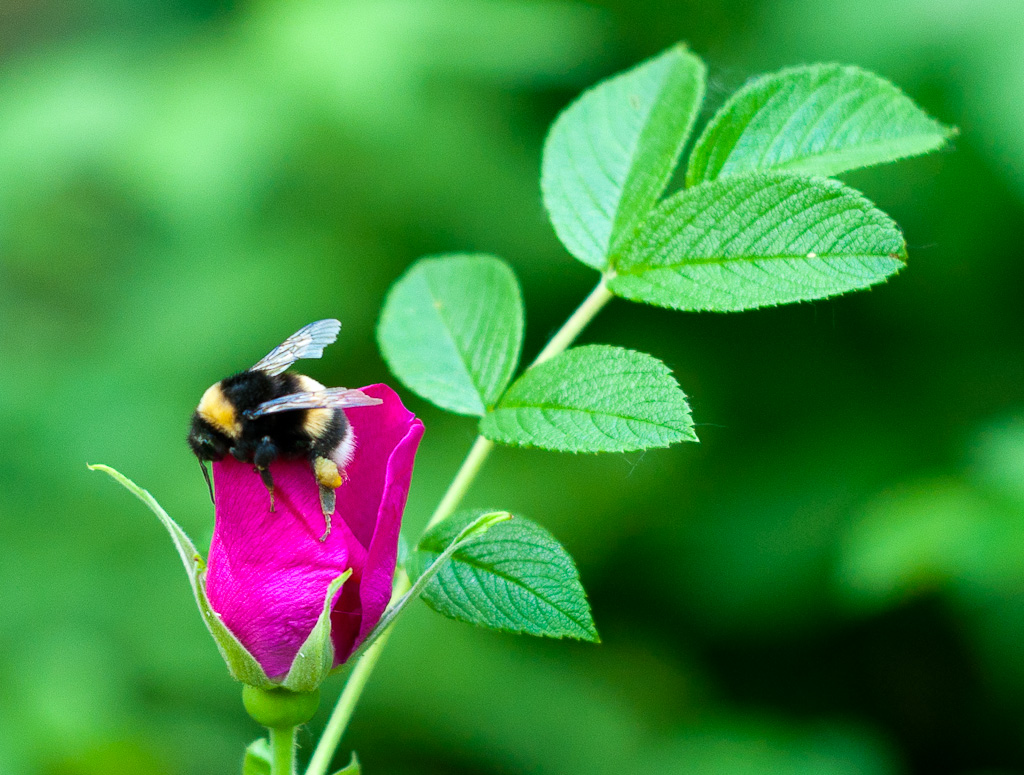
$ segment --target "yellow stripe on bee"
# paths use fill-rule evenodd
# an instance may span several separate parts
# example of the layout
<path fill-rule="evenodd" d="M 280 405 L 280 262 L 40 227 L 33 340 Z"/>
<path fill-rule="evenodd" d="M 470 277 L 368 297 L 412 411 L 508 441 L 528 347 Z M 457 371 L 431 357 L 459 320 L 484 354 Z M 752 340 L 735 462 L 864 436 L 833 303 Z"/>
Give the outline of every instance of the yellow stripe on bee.
<path fill-rule="evenodd" d="M 198 414 L 215 428 L 232 438 L 238 438 L 241 433 L 241 424 L 234 407 L 225 396 L 219 382 L 206 390 L 202 397 L 197 409 Z"/>
<path fill-rule="evenodd" d="M 326 389 L 324 385 L 312 378 L 302 374 L 295 374 L 300 390 L 304 392 L 318 392 Z"/>
<path fill-rule="evenodd" d="M 333 419 L 333 410 L 320 408 L 307 410 L 305 419 L 303 423 L 303 429 L 310 438 L 317 439 L 324 435 L 330 426 Z M 324 385 L 305 375 L 297 374 L 299 388 L 305 392 L 316 392 L 325 390 Z"/>
<path fill-rule="evenodd" d="M 311 438 L 317 439 L 324 435 L 330 426 L 333 418 L 333 410 L 327 409 L 308 409 L 306 415 L 306 417 L 303 423 L 303 429 L 307 434 Z"/>

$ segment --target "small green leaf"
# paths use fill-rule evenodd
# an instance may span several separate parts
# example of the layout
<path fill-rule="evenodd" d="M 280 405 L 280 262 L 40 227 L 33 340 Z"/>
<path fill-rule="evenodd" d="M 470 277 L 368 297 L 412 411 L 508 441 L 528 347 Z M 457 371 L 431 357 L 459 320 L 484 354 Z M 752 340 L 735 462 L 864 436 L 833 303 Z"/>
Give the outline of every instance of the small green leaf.
<path fill-rule="evenodd" d="M 481 420 L 480 431 L 489 440 L 507 444 L 573 452 L 618 452 L 667 446 L 678 441 L 697 441 L 685 395 L 666 366 L 651 355 L 610 346 L 590 345 L 569 350 L 528 370 L 509 389 L 497 407 Z"/>
<path fill-rule="evenodd" d="M 750 80 L 716 113 L 696 143 L 687 172 L 687 186 L 730 175 L 769 170 L 801 174 L 831 176 L 849 170 L 923 154 L 941 147 L 956 132 L 931 118 L 896 86 L 872 73 L 854 67 L 831 64 L 818 64 L 789 69 Z"/>
<path fill-rule="evenodd" d="M 351 568 L 339 576 L 330 584 L 326 593 L 322 610 L 314 627 L 298 651 L 281 686 L 293 692 L 308 693 L 317 689 L 332 669 L 334 657 L 334 651 L 331 639 L 331 611 L 334 598 L 352 573 Z"/>
<path fill-rule="evenodd" d="M 861 195 L 833 180 L 772 174 L 756 174 L 711 182 L 681 192 L 665 200 L 640 228 L 616 267 L 617 275 L 608 284 L 613 293 L 624 298 L 682 310 L 734 311 L 829 297 L 880 282 L 903 268 L 906 256 L 905 243 L 896 224 Z"/>
<path fill-rule="evenodd" d="M 105 465 L 88 465 L 91 470 L 102 471 L 118 482 L 147 506 L 158 518 L 171 536 L 186 570 L 202 618 L 213 638 L 232 676 L 247 685 L 270 689 L 276 686 L 269 678 L 257 661 L 223 623 L 211 606 L 205 593 L 204 580 L 205 571 L 203 559 L 187 535 L 163 509 L 151 494 L 114 469 Z"/>
<path fill-rule="evenodd" d="M 568 637 L 595 642 L 599 640 L 577 570 L 569 554 L 549 532 L 529 520 L 516 518 L 496 526 L 485 534 L 464 543 L 426 586 L 423 593 L 424 601 L 437 612 L 455 619 L 498 630 L 557 638 Z M 475 513 L 464 513 L 439 524 L 420 539 L 419 550 L 428 558 L 434 557 L 466 523 L 476 517 Z"/>
<path fill-rule="evenodd" d="M 387 296 L 378 328 L 379 348 L 393 373 L 410 389 L 441 407 L 460 414 L 482 415 L 503 392 L 518 365 L 523 333 L 523 305 L 519 286 L 513 271 L 500 259 L 486 255 L 456 255 L 420 259 L 395 283 Z"/>
<path fill-rule="evenodd" d="M 340 770 L 336 771 L 333 775 L 361 775 L 361 767 L 356 755 L 353 751 L 350 762 L 347 766 Z"/>
<path fill-rule="evenodd" d="M 451 542 L 430 566 L 420 574 L 411 588 L 404 596 L 390 604 L 381 620 L 353 654 L 349 656 L 347 662 L 352 663 L 367 650 L 388 628 L 409 603 L 420 595 L 428 582 L 444 565 L 456 551 L 468 541 L 484 534 L 496 525 L 512 518 L 508 512 L 488 512 L 482 514 L 458 531 Z M 343 666 L 339 665 L 334 672 L 340 671 Z"/>
<path fill-rule="evenodd" d="M 271 775 L 271 750 L 267 739 L 259 738 L 248 746 L 245 752 L 242 769 L 242 775 Z"/>
<path fill-rule="evenodd" d="M 703 96 L 705 72 L 703 63 L 680 44 L 655 57 L 586 91 L 556 119 L 544 145 L 541 179 L 543 198 L 556 233 L 572 255 L 596 269 L 604 270 L 616 249 L 652 207 L 668 183 L 693 124 Z"/>

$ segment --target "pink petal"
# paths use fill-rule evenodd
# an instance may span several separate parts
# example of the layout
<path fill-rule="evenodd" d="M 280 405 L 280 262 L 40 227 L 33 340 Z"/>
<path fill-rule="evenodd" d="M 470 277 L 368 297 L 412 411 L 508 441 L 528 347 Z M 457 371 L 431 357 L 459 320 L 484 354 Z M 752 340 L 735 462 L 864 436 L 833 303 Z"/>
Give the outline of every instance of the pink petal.
<path fill-rule="evenodd" d="M 354 571 L 333 606 L 332 632 L 337 664 L 344 660 L 379 620 L 387 604 L 396 563 L 398 533 L 410 483 L 415 452 L 423 432 L 423 423 L 405 408 L 395 393 L 385 385 L 373 385 L 362 390 L 384 401 L 382 405 L 345 410 L 357 441 L 355 455 L 345 470 L 348 478 L 339 489 L 330 537 L 321 544 L 324 523 L 315 479 L 307 460 L 278 460 L 269 467 L 275 481 L 275 513 L 269 512 L 269 496 L 253 466 L 228 458 L 214 464 L 216 523 L 208 561 L 206 591 L 211 604 L 227 626 L 273 678 L 284 675 L 318 618 L 329 583 L 349 567 Z"/>

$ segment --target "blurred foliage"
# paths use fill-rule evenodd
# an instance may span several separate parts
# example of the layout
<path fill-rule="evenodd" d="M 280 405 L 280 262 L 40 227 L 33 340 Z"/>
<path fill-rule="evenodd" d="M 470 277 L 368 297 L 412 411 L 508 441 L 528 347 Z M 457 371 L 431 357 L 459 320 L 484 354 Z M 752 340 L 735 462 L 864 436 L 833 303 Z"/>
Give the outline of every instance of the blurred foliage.
<path fill-rule="evenodd" d="M 341 341 L 310 372 L 325 383 L 355 385 L 389 379 L 371 336 L 384 291 L 411 261 L 427 252 L 484 250 L 507 257 L 524 281 L 528 358 L 589 289 L 590 273 L 561 251 L 539 203 L 539 147 L 548 124 L 579 89 L 683 39 L 710 63 L 709 112 L 750 75 L 806 61 L 854 62 L 895 81 L 937 118 L 962 129 L 954 151 L 846 176 L 905 227 L 911 266 L 886 286 L 838 300 L 734 315 L 686 315 L 614 302 L 583 338 L 649 351 L 669 363 L 691 398 L 702 444 L 640 454 L 584 457 L 498 449 L 465 505 L 513 509 L 547 526 L 576 556 L 604 644 L 551 643 L 475 630 L 418 608 L 400 625 L 347 738 L 369 773 L 854 773 L 860 775 L 1024 772 L 1024 427 L 1023 268 L 1017 227 L 1024 216 L 1024 7 L 1018 1 L 722 0 L 564 2 L 495 0 L 261 0 L 245 5 L 219 1 L 23 0 L 0 5 L 0 487 L 0 772 L 49 775 L 234 773 L 256 731 L 196 614 L 175 552 L 152 516 L 84 463 L 107 462 L 145 485 L 194 537 L 209 535 L 213 508 L 184 440 L 188 415 L 206 385 L 255 361 L 285 334 L 320 316 L 343 319 Z M 473 438 L 473 424 L 406 397 L 428 425 L 406 518 L 421 527 Z"/>

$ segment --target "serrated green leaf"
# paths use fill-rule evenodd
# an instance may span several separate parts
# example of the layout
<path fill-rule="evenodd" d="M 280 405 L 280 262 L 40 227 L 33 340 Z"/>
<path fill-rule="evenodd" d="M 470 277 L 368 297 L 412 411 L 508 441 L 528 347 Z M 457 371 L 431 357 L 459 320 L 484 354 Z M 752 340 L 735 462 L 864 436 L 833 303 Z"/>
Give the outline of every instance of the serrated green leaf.
<path fill-rule="evenodd" d="M 87 466 L 92 470 L 104 472 L 143 502 L 158 518 L 170 535 L 185 567 L 201 616 L 233 678 L 243 683 L 260 688 L 271 689 L 277 686 L 266 674 L 256 659 L 224 624 L 210 604 L 206 595 L 204 582 L 205 570 L 204 560 L 182 528 L 171 518 L 150 493 L 111 467 L 98 464 Z"/>
<path fill-rule="evenodd" d="M 331 617 L 332 604 L 337 594 L 352 573 L 352 569 L 348 569 L 334 580 L 328 587 L 321 612 L 312 630 L 296 654 L 286 676 L 281 685 L 288 690 L 295 692 L 311 692 L 317 689 L 332 669 L 334 657 L 334 651 L 331 639 Z"/>
<path fill-rule="evenodd" d="M 785 70 L 752 79 L 717 112 L 699 138 L 689 160 L 687 186 L 731 175 L 770 170 L 800 174 L 830 176 L 851 170 L 930 152 L 942 146 L 956 131 L 930 118 L 908 96 L 887 80 L 859 68 L 834 64 L 818 64 Z"/>
<path fill-rule="evenodd" d="M 531 521 L 518 517 L 493 527 L 485 534 L 465 542 L 424 588 L 423 599 L 434 610 L 448 617 L 498 630 L 557 638 L 568 637 L 595 642 L 599 640 L 577 570 L 569 554 L 549 532 Z M 472 521 L 479 512 L 456 515 L 425 534 L 419 545 L 420 553 L 434 559 L 466 523 Z"/>
<path fill-rule="evenodd" d="M 693 124 L 703 96 L 705 71 L 704 63 L 680 44 L 656 57 L 585 92 L 561 114 L 552 127 L 544 146 L 541 179 L 543 198 L 557 235 L 572 255 L 591 266 L 603 271 L 615 250 L 652 207 L 668 183 Z"/>
<path fill-rule="evenodd" d="M 880 282 L 901 269 L 906 256 L 905 243 L 896 224 L 861 195 L 833 180 L 773 174 L 756 174 L 711 182 L 681 192 L 665 200 L 638 229 L 635 239 L 624 252 L 609 286 L 613 293 L 627 299 L 683 310 L 733 311 L 829 297 Z"/>
<path fill-rule="evenodd" d="M 571 349 L 528 370 L 509 389 L 499 404 L 480 421 L 480 432 L 489 440 L 507 444 L 573 452 L 619 452 L 665 446 L 682 441 L 697 441 L 686 397 L 669 370 L 662 362 L 647 354 L 606 345 L 591 345 Z"/>
<path fill-rule="evenodd" d="M 336 771 L 333 775 L 361 775 L 361 767 L 359 762 L 355 753 L 353 751 L 350 762 L 347 766 L 340 770 Z"/>
<path fill-rule="evenodd" d="M 271 751 L 268 740 L 264 738 L 259 738 L 247 747 L 244 756 L 242 770 L 242 775 L 271 775 Z"/>
<path fill-rule="evenodd" d="M 391 603 L 376 626 L 353 654 L 349 656 L 348 663 L 352 663 L 367 650 L 391 625 L 400 613 L 407 607 L 409 603 L 420 595 L 429 581 L 464 543 L 484 534 L 494 526 L 512 518 L 510 513 L 504 512 L 488 512 L 482 514 L 458 531 L 451 542 L 429 567 L 422 571 L 408 592 L 398 600 Z M 338 666 L 334 672 L 340 671 L 343 666 Z"/>
<path fill-rule="evenodd" d="M 486 255 L 453 255 L 420 259 L 394 284 L 386 299 L 378 328 L 379 347 L 392 372 L 410 389 L 441 407 L 460 414 L 482 415 L 501 395 L 517 367 L 523 334 L 523 305 L 518 282 L 510 267 L 498 258 Z"/>

